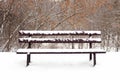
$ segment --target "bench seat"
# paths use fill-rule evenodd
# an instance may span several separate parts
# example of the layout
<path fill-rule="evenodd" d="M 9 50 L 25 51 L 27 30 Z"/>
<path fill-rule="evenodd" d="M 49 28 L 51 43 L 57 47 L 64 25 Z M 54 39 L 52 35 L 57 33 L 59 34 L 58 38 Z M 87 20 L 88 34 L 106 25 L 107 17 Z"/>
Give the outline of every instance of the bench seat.
<path fill-rule="evenodd" d="M 106 53 L 106 51 L 101 49 L 18 49 L 17 52 L 17 54 L 78 54 L 83 53 L 87 54 L 92 53 Z"/>

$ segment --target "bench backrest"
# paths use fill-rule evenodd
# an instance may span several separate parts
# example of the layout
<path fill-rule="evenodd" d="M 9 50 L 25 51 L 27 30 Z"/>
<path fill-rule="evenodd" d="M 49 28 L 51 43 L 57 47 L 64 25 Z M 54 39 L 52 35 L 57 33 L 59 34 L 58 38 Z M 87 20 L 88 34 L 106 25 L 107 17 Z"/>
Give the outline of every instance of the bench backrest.
<path fill-rule="evenodd" d="M 88 36 L 97 35 L 101 35 L 101 31 L 32 31 L 20 30 L 19 33 L 21 35 L 27 35 L 28 37 L 28 35 L 32 36 L 33 35 L 52 35 L 50 36 L 55 35 L 90 35 Z"/>
<path fill-rule="evenodd" d="M 20 30 L 19 33 L 20 36 L 25 36 L 23 38 L 19 38 L 19 42 L 24 43 L 29 43 L 30 46 L 32 42 L 33 43 L 89 43 L 90 44 L 90 48 L 92 48 L 92 43 L 101 43 L 101 39 L 102 38 L 98 37 L 99 36 L 101 35 L 101 31 L 32 31 Z M 76 36 L 88 36 L 84 38 L 78 38 L 80 37 L 74 38 L 75 37 L 71 38 L 33 38 L 33 36 L 64 36 L 62 35 L 68 36 L 66 35 L 70 36 L 68 35 L 73 36 L 71 35 Z M 94 37 L 92 36 L 97 36 L 97 39 L 96 37 Z"/>

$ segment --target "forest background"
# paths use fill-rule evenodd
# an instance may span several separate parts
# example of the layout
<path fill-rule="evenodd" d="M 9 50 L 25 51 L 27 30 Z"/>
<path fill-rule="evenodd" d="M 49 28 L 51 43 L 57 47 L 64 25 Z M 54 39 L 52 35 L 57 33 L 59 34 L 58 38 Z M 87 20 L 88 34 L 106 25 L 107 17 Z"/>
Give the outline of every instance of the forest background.
<path fill-rule="evenodd" d="M 120 0 L 0 0 L 0 51 L 15 51 L 20 47 L 24 47 L 27 45 L 20 45 L 18 42 L 18 38 L 19 36 L 18 31 L 21 30 L 93 30 L 100 30 L 102 33 L 102 45 L 101 43 L 100 47 L 107 50 L 108 51 L 114 50 L 115 51 L 119 51 L 120 49 Z M 53 45 L 49 45 L 48 47 L 54 48 Z M 68 45 L 64 45 L 64 47 L 70 46 Z M 80 47 L 83 46 L 81 43 Z"/>

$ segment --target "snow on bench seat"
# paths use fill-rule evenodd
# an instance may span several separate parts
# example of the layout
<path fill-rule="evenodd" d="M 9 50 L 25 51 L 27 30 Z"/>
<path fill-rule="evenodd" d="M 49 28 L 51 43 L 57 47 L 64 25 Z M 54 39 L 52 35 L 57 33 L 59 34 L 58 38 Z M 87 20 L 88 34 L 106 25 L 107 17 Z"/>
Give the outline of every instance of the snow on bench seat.
<path fill-rule="evenodd" d="M 75 34 L 80 35 L 101 35 L 101 31 L 42 31 L 38 30 L 40 31 L 33 30 L 29 31 L 31 30 L 27 31 L 29 30 L 21 30 L 19 31 L 20 35 L 77 35 Z"/>
<path fill-rule="evenodd" d="M 17 52 L 17 54 L 63 54 L 61 53 L 68 54 L 74 54 L 87 53 L 106 53 L 105 50 L 99 49 L 18 49 Z"/>
<path fill-rule="evenodd" d="M 33 38 L 29 37 L 31 38 L 19 38 L 19 42 L 24 42 L 29 43 L 27 42 L 41 43 L 47 43 L 45 42 L 49 43 L 48 42 L 52 43 L 65 42 L 76 42 L 77 43 L 81 42 L 90 43 L 88 42 L 100 43 L 101 42 L 101 38 L 70 38 L 72 39 L 68 38 Z"/>

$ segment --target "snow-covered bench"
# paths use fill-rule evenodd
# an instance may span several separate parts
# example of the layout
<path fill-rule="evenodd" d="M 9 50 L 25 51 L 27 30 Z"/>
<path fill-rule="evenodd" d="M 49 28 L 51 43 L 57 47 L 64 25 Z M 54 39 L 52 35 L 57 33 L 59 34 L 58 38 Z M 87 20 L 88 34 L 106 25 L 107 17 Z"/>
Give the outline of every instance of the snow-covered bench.
<path fill-rule="evenodd" d="M 24 36 L 21 38 L 19 38 L 19 42 L 22 43 L 28 43 L 28 48 L 26 49 L 19 49 L 17 50 L 17 54 L 27 54 L 27 62 L 26 66 L 28 66 L 31 61 L 31 54 L 90 54 L 90 60 L 92 60 L 92 53 L 93 55 L 93 64 L 95 67 L 96 63 L 96 54 L 106 53 L 106 51 L 101 49 L 96 49 L 92 48 L 92 43 L 101 43 L 101 37 L 100 39 L 101 31 L 34 31 L 20 30 L 19 32 L 20 36 Z M 87 49 L 35 49 L 31 47 L 33 46 L 30 46 L 34 43 L 87 43 L 89 44 L 89 48 Z M 57 37 L 59 38 L 54 37 L 50 38 L 46 37 L 43 38 L 43 36 L 78 36 L 77 38 L 75 37 L 68 37 L 62 38 L 64 37 Z M 79 37 L 81 36 L 85 36 L 83 38 Z M 97 37 L 92 37 L 95 36 Z"/>

